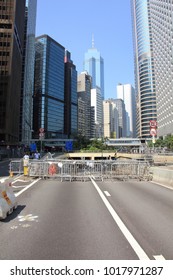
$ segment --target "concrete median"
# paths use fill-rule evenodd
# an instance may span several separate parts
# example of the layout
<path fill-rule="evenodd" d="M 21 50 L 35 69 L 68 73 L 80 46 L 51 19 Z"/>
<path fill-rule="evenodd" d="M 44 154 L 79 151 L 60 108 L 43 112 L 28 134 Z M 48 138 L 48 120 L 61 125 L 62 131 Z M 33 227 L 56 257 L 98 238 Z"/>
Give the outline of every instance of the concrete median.
<path fill-rule="evenodd" d="M 168 167 L 166 166 L 164 167 L 151 167 L 150 170 L 151 171 L 153 175 L 153 179 L 152 180 L 158 183 L 166 185 L 173 188 L 173 166 Z"/>

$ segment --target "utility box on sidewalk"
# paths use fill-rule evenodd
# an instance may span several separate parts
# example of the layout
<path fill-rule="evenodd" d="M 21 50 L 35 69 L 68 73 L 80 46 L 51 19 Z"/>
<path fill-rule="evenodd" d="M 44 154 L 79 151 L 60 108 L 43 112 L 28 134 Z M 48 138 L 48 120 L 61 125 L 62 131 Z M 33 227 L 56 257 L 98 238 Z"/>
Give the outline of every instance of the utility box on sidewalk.
<path fill-rule="evenodd" d="M 5 183 L 0 183 L 0 219 L 4 219 L 8 216 L 7 215 L 12 213 L 14 209 L 18 208 L 17 207 L 17 203 L 16 198 L 11 187 L 10 186 L 6 186 Z"/>

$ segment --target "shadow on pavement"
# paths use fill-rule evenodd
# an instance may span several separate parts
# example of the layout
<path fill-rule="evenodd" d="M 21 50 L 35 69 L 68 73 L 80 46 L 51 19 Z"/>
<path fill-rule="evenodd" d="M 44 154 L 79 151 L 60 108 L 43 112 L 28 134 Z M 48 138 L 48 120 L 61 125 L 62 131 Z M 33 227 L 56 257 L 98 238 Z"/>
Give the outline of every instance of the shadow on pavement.
<path fill-rule="evenodd" d="M 16 218 L 22 211 L 26 206 L 27 205 L 18 205 L 16 209 L 9 215 L 8 215 L 6 219 L 2 220 L 0 220 L 0 222 L 7 223 Z"/>

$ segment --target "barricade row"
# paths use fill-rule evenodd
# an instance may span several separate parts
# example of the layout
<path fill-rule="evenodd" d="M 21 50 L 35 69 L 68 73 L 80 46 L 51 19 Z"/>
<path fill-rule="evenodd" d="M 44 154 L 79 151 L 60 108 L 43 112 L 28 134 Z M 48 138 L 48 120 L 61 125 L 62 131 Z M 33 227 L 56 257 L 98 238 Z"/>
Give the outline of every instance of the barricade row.
<path fill-rule="evenodd" d="M 23 174 L 23 159 L 15 159 L 17 160 L 12 160 L 9 165 L 9 173 L 12 174 L 10 173 L 17 174 Z"/>
<path fill-rule="evenodd" d="M 146 162 L 132 161 L 134 160 L 126 161 L 82 161 L 60 160 L 62 161 L 31 161 L 29 165 L 29 169 L 28 174 L 32 177 L 53 178 L 60 179 L 61 181 L 66 180 L 72 181 L 73 180 L 80 180 L 84 181 L 86 180 L 90 180 L 90 175 L 94 178 L 99 180 L 112 179 L 128 180 L 129 179 L 150 180 L 149 164 Z"/>

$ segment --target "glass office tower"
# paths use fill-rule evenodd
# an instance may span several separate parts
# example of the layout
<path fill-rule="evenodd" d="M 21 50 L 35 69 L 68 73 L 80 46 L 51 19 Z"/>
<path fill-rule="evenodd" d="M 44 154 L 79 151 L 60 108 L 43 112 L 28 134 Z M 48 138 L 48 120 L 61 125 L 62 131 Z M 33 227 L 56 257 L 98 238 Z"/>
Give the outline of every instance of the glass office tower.
<path fill-rule="evenodd" d="M 137 99 L 137 136 L 144 138 L 150 137 L 150 120 L 157 120 L 156 103 L 156 93 L 155 84 L 154 65 L 153 46 L 152 35 L 151 23 L 150 6 L 150 0 L 131 0 L 132 11 L 133 25 L 134 50 L 135 70 L 135 79 Z"/>
<path fill-rule="evenodd" d="M 33 104 L 33 138 L 39 138 L 39 128 L 44 128 L 45 134 L 45 139 L 58 138 L 62 138 L 64 133 L 64 77 L 65 69 L 64 65 L 65 49 L 64 47 L 47 35 L 43 35 L 36 38 L 36 48 L 35 71 L 34 93 Z"/>
<path fill-rule="evenodd" d="M 69 138 L 73 137 L 77 135 L 78 129 L 78 105 L 77 84 L 77 74 L 76 67 L 71 59 L 71 54 L 70 52 L 66 50 L 65 53 L 65 102 L 64 123 L 64 133 L 69 136 L 67 137 Z"/>
<path fill-rule="evenodd" d="M 26 2 L 25 13 L 25 37 L 23 57 L 23 67 L 21 99 L 21 103 L 20 124 L 20 141 L 25 144 L 29 144 L 31 139 L 32 127 L 32 116 L 33 112 L 32 107 L 32 103 L 34 83 L 34 74 L 35 52 L 35 38 L 36 18 L 37 0 L 27 0 Z"/>
<path fill-rule="evenodd" d="M 84 71 L 87 71 L 88 73 L 92 78 L 92 88 L 100 87 L 102 99 L 104 99 L 104 61 L 99 51 L 95 48 L 94 43 L 94 38 L 92 41 L 92 48 L 88 49 L 89 50 L 85 53 L 84 64 Z"/>

